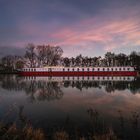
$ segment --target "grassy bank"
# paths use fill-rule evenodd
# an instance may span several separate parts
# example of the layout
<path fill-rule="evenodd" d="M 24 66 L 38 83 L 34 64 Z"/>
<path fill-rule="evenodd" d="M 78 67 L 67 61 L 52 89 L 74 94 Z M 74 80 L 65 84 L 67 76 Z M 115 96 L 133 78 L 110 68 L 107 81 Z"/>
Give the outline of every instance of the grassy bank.
<path fill-rule="evenodd" d="M 89 134 L 89 136 L 85 136 L 87 137 L 77 134 L 76 134 L 73 136 L 68 133 L 64 130 L 60 130 L 55 132 L 50 136 L 43 132 L 43 130 L 39 128 L 40 129 L 34 129 L 32 126 L 28 125 L 24 126 L 26 127 L 21 128 L 17 128 L 16 124 L 6 125 L 5 125 L 2 123 L 0 123 L 0 139 L 3 140 L 118 140 L 117 136 L 114 133 L 112 129 L 109 129 L 108 132 L 98 135 L 100 134 Z"/>

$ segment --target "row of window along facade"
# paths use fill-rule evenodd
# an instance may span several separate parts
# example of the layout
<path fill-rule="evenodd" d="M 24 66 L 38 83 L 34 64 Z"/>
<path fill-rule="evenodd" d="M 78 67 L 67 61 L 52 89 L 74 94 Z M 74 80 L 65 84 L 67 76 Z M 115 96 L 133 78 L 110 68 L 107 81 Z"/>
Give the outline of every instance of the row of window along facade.
<path fill-rule="evenodd" d="M 97 69 L 93 68 L 92 69 L 90 68 L 85 69 L 87 68 L 80 68 L 82 69 L 78 68 L 71 68 L 73 69 L 68 68 L 64 68 L 60 69 L 61 68 L 57 69 L 58 68 L 54 69 L 56 68 L 50 68 L 46 69 L 46 68 L 41 69 L 27 68 L 28 69 L 23 69 L 23 71 L 130 71 L 130 68 L 114 68 L 116 69 L 110 68 L 95 68 Z"/>

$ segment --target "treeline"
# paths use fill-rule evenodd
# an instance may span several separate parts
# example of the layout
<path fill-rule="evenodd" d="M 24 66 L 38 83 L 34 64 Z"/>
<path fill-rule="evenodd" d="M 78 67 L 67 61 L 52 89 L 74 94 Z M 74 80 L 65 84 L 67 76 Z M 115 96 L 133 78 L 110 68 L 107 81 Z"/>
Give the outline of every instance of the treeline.
<path fill-rule="evenodd" d="M 22 56 L 18 56 L 8 55 L 1 58 L 0 69 L 3 70 L 8 70 L 13 71 L 11 70 L 19 69 L 25 67 L 42 67 L 47 65 L 50 66 L 55 65 L 53 66 L 59 65 L 63 52 L 63 50 L 58 46 L 43 45 L 39 45 L 35 46 L 34 44 L 28 44 L 25 49 L 25 54 Z"/>
<path fill-rule="evenodd" d="M 116 54 L 111 52 L 107 52 L 104 56 L 104 57 L 99 56 L 91 57 L 86 56 L 82 56 L 82 54 L 78 55 L 79 56 L 68 58 L 70 57 L 62 57 L 63 52 L 62 48 L 58 46 L 44 45 L 40 45 L 28 44 L 25 49 L 25 54 L 22 56 L 16 56 L 10 55 L 2 57 L 0 61 L 0 70 L 14 70 L 25 67 L 38 67 L 51 66 L 55 66 L 59 65 L 60 66 L 64 66 L 68 67 L 70 66 L 74 67 L 79 66 L 77 67 L 86 66 L 88 67 L 93 66 L 135 66 L 139 68 L 140 66 L 140 52 L 136 52 L 134 51 L 127 55 L 123 53 Z"/>

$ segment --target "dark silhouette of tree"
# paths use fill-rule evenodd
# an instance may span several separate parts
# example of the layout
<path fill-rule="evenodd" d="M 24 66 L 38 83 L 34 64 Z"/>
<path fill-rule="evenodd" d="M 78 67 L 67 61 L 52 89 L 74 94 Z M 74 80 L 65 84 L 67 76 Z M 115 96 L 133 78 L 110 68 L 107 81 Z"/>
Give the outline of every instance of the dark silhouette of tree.
<path fill-rule="evenodd" d="M 26 48 L 26 50 L 25 57 L 27 61 L 26 62 L 27 66 L 30 67 L 42 67 L 47 65 L 48 66 L 54 66 L 59 65 L 61 59 L 62 53 L 63 55 L 63 50 L 58 46 L 42 45 L 35 46 L 34 44 L 28 44 Z"/>
<path fill-rule="evenodd" d="M 51 65 L 54 65 L 55 66 L 60 64 L 62 53 L 63 55 L 63 50 L 58 46 L 52 48 L 53 52 L 52 50 L 53 54 L 52 56 L 53 56 L 51 60 L 52 60 Z"/>
<path fill-rule="evenodd" d="M 82 54 L 78 55 L 75 59 L 76 66 L 81 66 L 82 60 L 82 55 L 80 55 Z"/>
<path fill-rule="evenodd" d="M 14 55 L 8 55 L 3 57 L 2 56 L 1 62 L 1 66 L 3 70 L 4 71 L 9 72 L 15 70 L 19 68 L 22 68 L 24 65 L 23 57 Z"/>
<path fill-rule="evenodd" d="M 18 60 L 16 63 L 16 69 L 20 69 L 25 67 L 24 66 L 25 62 L 22 60 Z"/>
<path fill-rule="evenodd" d="M 107 66 L 114 66 L 115 64 L 114 65 L 115 61 L 115 54 L 110 52 L 108 52 L 105 54 L 105 58 L 107 62 Z"/>
<path fill-rule="evenodd" d="M 125 54 L 121 53 L 117 55 L 116 54 L 117 66 L 126 66 L 127 56 Z"/>
<path fill-rule="evenodd" d="M 138 53 L 134 51 L 132 52 L 131 53 L 129 57 L 130 61 L 130 65 L 133 66 L 137 66 L 139 71 L 140 69 L 140 53 Z"/>
<path fill-rule="evenodd" d="M 136 66 L 139 71 L 140 69 L 140 52 L 136 52 L 134 51 L 129 54 L 131 55 L 127 55 L 123 53 L 116 54 L 111 52 L 106 52 L 103 58 L 100 56 L 90 57 L 86 56 L 82 56 L 82 54 L 78 55 L 75 57 L 70 58 L 66 57 L 62 57 L 63 52 L 62 48 L 58 46 L 48 45 L 35 45 L 31 43 L 26 46 L 26 52 L 24 56 L 24 57 L 19 56 L 15 56 L 9 55 L 2 58 L 1 57 L 0 69 L 2 70 L 7 68 L 9 70 L 17 69 L 25 67 L 38 67 L 51 66 L 55 66 L 59 65 L 69 67 L 96 67 L 101 66 L 101 67 L 120 66 Z"/>
<path fill-rule="evenodd" d="M 27 61 L 26 62 L 26 66 L 31 67 L 31 68 L 36 67 L 36 60 L 37 58 L 35 50 L 35 45 L 31 43 L 26 46 L 26 50 L 25 57 Z"/>
<path fill-rule="evenodd" d="M 71 66 L 70 65 L 70 59 L 68 57 L 64 57 L 66 58 L 63 58 L 63 65 L 67 67 Z"/>

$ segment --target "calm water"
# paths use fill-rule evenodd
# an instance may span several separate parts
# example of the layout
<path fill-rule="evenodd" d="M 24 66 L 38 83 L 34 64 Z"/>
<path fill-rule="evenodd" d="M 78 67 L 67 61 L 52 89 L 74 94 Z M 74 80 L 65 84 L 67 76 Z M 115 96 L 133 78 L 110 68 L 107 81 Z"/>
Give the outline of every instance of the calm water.
<path fill-rule="evenodd" d="M 72 133 L 77 129 L 83 134 L 92 131 L 103 131 L 107 128 L 113 128 L 116 133 L 121 137 L 125 139 L 130 139 L 134 138 L 138 139 L 140 134 L 139 124 L 140 104 L 140 79 L 135 77 L 21 77 L 14 75 L 0 75 L 0 120 L 6 123 L 12 122 L 16 122 L 19 127 L 23 125 L 27 122 L 31 123 L 35 127 L 39 127 L 48 133 L 50 133 L 58 129 L 63 128 Z"/>

